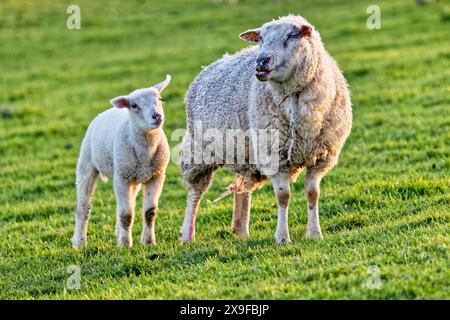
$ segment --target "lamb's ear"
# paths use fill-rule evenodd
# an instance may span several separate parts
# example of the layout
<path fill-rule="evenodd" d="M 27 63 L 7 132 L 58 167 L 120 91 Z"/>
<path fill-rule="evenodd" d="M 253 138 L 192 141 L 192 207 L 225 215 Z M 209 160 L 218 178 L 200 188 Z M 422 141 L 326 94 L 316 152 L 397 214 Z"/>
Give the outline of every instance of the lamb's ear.
<path fill-rule="evenodd" d="M 129 106 L 129 101 L 127 96 L 118 96 L 110 101 L 113 106 L 119 108 L 128 108 Z"/>
<path fill-rule="evenodd" d="M 301 36 L 307 38 L 311 37 L 312 31 L 312 27 L 307 25 L 302 25 L 300 28 L 300 32 Z"/>
<path fill-rule="evenodd" d="M 239 35 L 240 38 L 246 41 L 253 42 L 259 42 L 261 38 L 260 36 L 261 28 L 256 29 L 248 30 Z"/>
<path fill-rule="evenodd" d="M 161 93 L 169 84 L 171 80 L 171 76 L 167 74 L 165 80 L 153 86 L 155 88 Z"/>

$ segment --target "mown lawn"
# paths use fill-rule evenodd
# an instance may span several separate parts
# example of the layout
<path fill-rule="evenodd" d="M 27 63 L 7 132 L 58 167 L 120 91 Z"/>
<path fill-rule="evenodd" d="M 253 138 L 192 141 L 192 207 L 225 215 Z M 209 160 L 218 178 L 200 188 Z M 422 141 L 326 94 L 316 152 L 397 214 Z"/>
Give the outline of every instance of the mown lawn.
<path fill-rule="evenodd" d="M 347 299 L 372 298 L 393 299 L 450 298 L 449 246 L 450 242 L 450 8 L 446 1 L 422 6 L 403 0 L 375 1 L 238 1 L 237 5 L 222 1 L 75 1 L 81 7 L 81 30 L 67 30 L 66 25 L 66 7 L 74 1 L 0 1 L 0 299 L 86 299 L 90 298 L 211 299 Z M 304 238 L 307 217 L 302 175 L 296 185 L 289 215 L 292 245 L 278 246 L 273 239 L 276 223 L 275 199 L 269 184 L 254 195 L 250 228 L 251 238 L 244 242 L 232 235 L 230 228 L 232 197 L 215 204 L 209 202 L 223 191 L 233 177 L 228 171 L 219 171 L 198 215 L 196 244 L 180 245 L 178 237 L 184 213 L 186 192 L 175 163 L 170 164 L 157 222 L 157 248 L 138 245 L 141 222 L 139 209 L 134 229 L 135 248 L 117 249 L 114 240 L 115 204 L 111 184 L 98 183 L 89 230 L 89 246 L 83 251 L 74 251 L 71 246 L 75 197 L 74 176 L 78 150 L 87 125 L 96 114 L 107 108 L 109 99 L 161 80 L 169 72 L 174 78 L 164 97 L 166 104 L 166 131 L 168 135 L 185 124 L 183 96 L 188 85 L 202 68 L 224 54 L 248 46 L 236 36 L 241 32 L 289 12 L 303 15 L 318 28 L 329 51 L 337 59 L 351 86 L 354 115 L 353 131 L 341 155 L 340 164 L 323 179 L 320 206 L 324 242 L 313 242 Z M 381 8 L 382 26 L 379 31 L 366 28 L 367 6 L 378 3 Z M 81 271 L 81 289 L 68 289 L 67 282 L 69 265 L 78 265 Z M 369 288 L 367 282 L 378 284 L 378 289 Z M 181 142 L 173 139 L 172 147 Z"/>

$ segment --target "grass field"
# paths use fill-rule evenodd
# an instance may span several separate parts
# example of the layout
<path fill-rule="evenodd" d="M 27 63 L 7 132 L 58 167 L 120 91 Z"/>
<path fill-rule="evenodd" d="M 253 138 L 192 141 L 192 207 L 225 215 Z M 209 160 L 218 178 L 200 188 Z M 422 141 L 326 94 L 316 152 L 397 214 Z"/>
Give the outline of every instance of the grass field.
<path fill-rule="evenodd" d="M 420 6 L 411 0 L 367 1 L 241 1 L 237 3 L 201 1 L 4 1 L 0 6 L 0 299 L 109 299 L 113 298 L 188 299 L 323 299 L 395 299 L 450 298 L 450 41 L 450 6 L 444 2 Z M 290 228 L 293 245 L 276 246 L 273 236 L 276 224 L 275 200 L 270 184 L 254 194 L 249 239 L 244 241 L 233 236 L 230 229 L 232 198 L 214 204 L 209 201 L 221 193 L 234 176 L 225 170 L 219 171 L 198 215 L 196 244 L 182 246 L 177 239 L 184 214 L 186 193 L 176 164 L 170 163 L 157 221 L 157 247 L 148 248 L 137 244 L 142 224 L 139 209 L 134 229 L 135 246 L 131 249 L 117 249 L 114 240 L 115 204 L 111 184 L 98 183 L 89 229 L 89 246 L 83 251 L 71 249 L 75 197 L 74 176 L 78 151 L 85 129 L 95 115 L 108 107 L 111 98 L 160 81 L 169 72 L 174 78 L 166 93 L 166 134 L 185 125 L 183 98 L 186 88 L 202 68 L 228 52 L 232 53 L 248 45 L 237 37 L 240 32 L 287 13 L 302 14 L 318 28 L 328 49 L 341 66 L 351 86 L 354 115 L 353 131 L 342 152 L 339 165 L 323 179 L 320 209 L 324 242 L 305 240 L 306 202 L 303 191 L 304 176 L 293 186 L 294 194 L 290 209 Z M 74 2 L 81 7 L 81 30 L 68 30 L 66 7 Z M 381 30 L 370 30 L 366 27 L 367 7 L 377 3 L 381 9 Z M 81 271 L 81 289 L 68 289 L 67 282 L 69 265 L 78 265 Z M 366 284 L 377 277 L 376 267 L 380 275 L 379 289 L 370 289 Z"/>

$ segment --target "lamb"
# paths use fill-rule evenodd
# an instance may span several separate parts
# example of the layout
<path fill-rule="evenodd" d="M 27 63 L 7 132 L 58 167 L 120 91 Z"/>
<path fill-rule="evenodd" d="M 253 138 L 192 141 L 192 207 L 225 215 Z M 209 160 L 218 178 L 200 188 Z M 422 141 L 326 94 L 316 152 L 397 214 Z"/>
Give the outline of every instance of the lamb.
<path fill-rule="evenodd" d="M 75 213 L 75 228 L 72 242 L 74 249 L 86 245 L 87 239 L 87 229 L 96 179 L 99 175 L 106 180 L 112 178 L 117 205 L 116 237 L 119 246 L 132 247 L 132 228 L 137 194 L 143 184 L 143 228 L 140 243 L 156 245 L 154 224 L 158 209 L 158 202 L 164 183 L 166 170 L 170 156 L 168 142 L 162 128 L 164 117 L 163 107 L 160 95 L 170 82 L 171 78 L 168 74 L 165 80 L 151 87 L 137 90 L 125 96 L 119 96 L 111 100 L 113 107 L 98 115 L 90 124 L 81 146 L 80 156 L 77 165 L 76 183 L 77 189 L 77 201 Z"/>
<path fill-rule="evenodd" d="M 291 242 L 288 227 L 288 207 L 291 195 L 290 182 L 295 181 L 302 169 L 306 168 L 305 190 L 308 206 L 308 218 L 305 237 L 316 239 L 323 239 L 319 221 L 318 204 L 321 178 L 337 164 L 339 154 L 351 130 L 352 118 L 351 101 L 347 82 L 337 64 L 325 49 L 318 31 L 302 16 L 289 15 L 267 23 L 259 28 L 242 32 L 240 39 L 260 44 L 242 50 L 234 55 L 228 55 L 204 68 L 190 86 L 185 97 L 187 116 L 187 131 L 183 140 L 183 154 L 181 164 L 181 174 L 188 187 L 187 204 L 180 240 L 185 243 L 193 241 L 195 234 L 195 220 L 200 202 L 211 183 L 213 172 L 224 165 L 236 173 L 236 179 L 228 189 L 228 193 L 234 193 L 234 207 L 232 221 L 233 232 L 243 237 L 249 236 L 249 219 L 252 191 L 271 179 L 278 206 L 278 220 L 275 235 L 276 242 L 282 244 Z M 194 133 L 198 126 L 204 131 L 212 130 L 226 136 L 239 128 L 247 137 L 233 150 L 245 154 L 244 162 L 223 161 L 223 155 L 216 155 L 227 144 L 222 141 L 209 143 L 206 147 L 215 150 L 207 160 L 192 159 L 204 150 L 207 141 L 199 139 Z M 267 142 L 274 147 L 276 157 L 270 157 L 271 161 L 265 163 L 259 153 Z M 277 133 L 274 139 L 258 139 L 254 132 L 273 130 Z M 229 158 L 228 149 L 226 159 L 235 159 L 233 155 Z"/>

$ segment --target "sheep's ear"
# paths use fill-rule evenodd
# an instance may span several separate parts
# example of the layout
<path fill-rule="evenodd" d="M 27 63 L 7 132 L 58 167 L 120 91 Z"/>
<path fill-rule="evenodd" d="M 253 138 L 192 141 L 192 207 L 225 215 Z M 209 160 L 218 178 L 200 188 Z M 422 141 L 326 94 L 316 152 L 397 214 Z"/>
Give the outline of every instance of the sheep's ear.
<path fill-rule="evenodd" d="M 167 74 L 165 80 L 153 86 L 155 88 L 161 93 L 169 84 L 171 80 L 171 76 Z"/>
<path fill-rule="evenodd" d="M 260 34 L 261 30 L 260 28 L 256 29 L 248 30 L 239 35 L 240 38 L 246 41 L 253 42 L 259 42 L 261 38 Z"/>
<path fill-rule="evenodd" d="M 300 33 L 302 37 L 311 37 L 312 31 L 312 27 L 307 25 L 302 25 L 300 28 Z"/>
<path fill-rule="evenodd" d="M 111 100 L 111 104 L 115 107 L 120 108 L 128 108 L 129 106 L 129 102 L 128 97 L 124 96 L 119 96 Z"/>

